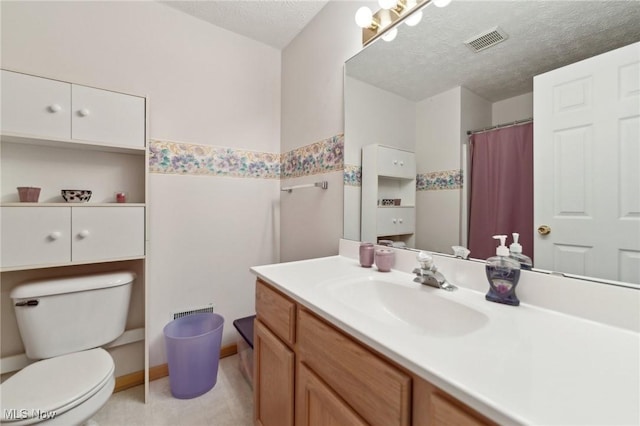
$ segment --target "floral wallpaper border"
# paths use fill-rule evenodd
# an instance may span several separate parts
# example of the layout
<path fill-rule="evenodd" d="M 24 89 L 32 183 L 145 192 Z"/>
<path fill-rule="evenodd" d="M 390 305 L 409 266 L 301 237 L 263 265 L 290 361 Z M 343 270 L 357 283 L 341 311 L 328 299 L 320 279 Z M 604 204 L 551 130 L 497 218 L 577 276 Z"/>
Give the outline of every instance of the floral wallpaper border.
<path fill-rule="evenodd" d="M 463 173 L 461 169 L 455 169 L 453 170 L 441 171 L 426 173 L 421 173 L 417 175 L 416 186 L 416 191 L 439 190 L 461 189 L 463 186 Z"/>
<path fill-rule="evenodd" d="M 276 153 L 257 152 L 221 147 L 152 140 L 149 146 L 149 173 L 203 175 L 276 179 L 280 177 L 281 166 L 280 161 L 280 155 Z"/>
<path fill-rule="evenodd" d="M 298 148 L 282 154 L 281 163 L 281 178 L 285 179 L 309 175 L 319 174 L 343 169 L 344 165 L 343 161 L 344 157 L 344 134 L 337 135 L 309 145 Z"/>
<path fill-rule="evenodd" d="M 343 177 L 344 185 L 351 186 L 356 186 L 358 187 L 362 185 L 362 167 L 354 165 L 344 164 L 344 168 Z"/>
<path fill-rule="evenodd" d="M 343 169 L 343 152 L 344 136 L 340 134 L 321 141 L 281 154 L 275 153 L 259 152 L 222 147 L 156 140 L 150 140 L 149 149 L 149 169 L 150 173 L 201 175 L 252 178 L 273 179 L 290 178 L 323 173 Z"/>
<path fill-rule="evenodd" d="M 155 140 L 150 140 L 149 149 L 149 172 L 154 173 L 218 176 L 269 179 L 284 179 L 343 170 L 343 185 L 359 187 L 362 183 L 362 166 L 344 164 L 344 135 L 338 134 L 327 139 L 280 154 L 276 153 L 259 152 L 222 147 Z M 459 189 L 463 186 L 462 169 L 417 174 L 416 191 Z"/>

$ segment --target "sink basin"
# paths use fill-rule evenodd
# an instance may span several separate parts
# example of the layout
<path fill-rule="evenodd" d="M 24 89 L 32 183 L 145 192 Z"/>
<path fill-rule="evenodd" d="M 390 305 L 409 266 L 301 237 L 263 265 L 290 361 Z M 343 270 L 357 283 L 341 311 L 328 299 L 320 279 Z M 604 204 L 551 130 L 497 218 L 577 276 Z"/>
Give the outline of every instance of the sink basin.
<path fill-rule="evenodd" d="M 440 337 L 452 337 L 471 333 L 483 327 L 488 321 L 488 317 L 482 313 L 450 299 L 455 297 L 455 293 L 447 293 L 447 298 L 440 296 L 437 292 L 445 293 L 444 290 L 427 287 L 412 282 L 405 283 L 368 276 L 368 277 L 349 278 L 326 283 L 327 295 L 350 308 L 370 317 L 372 321 L 392 326 L 399 326 L 421 334 L 427 334 Z"/>

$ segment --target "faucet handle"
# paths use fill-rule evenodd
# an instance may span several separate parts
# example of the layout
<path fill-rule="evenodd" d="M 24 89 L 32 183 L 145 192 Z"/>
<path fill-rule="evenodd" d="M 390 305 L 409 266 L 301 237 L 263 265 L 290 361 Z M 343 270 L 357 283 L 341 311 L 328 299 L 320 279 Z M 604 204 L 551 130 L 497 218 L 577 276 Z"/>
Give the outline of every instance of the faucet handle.
<path fill-rule="evenodd" d="M 427 253 L 422 251 L 421 251 L 417 254 L 416 258 L 418 262 L 420 265 L 421 269 L 426 270 L 432 270 L 434 266 L 434 264 L 433 257 Z"/>

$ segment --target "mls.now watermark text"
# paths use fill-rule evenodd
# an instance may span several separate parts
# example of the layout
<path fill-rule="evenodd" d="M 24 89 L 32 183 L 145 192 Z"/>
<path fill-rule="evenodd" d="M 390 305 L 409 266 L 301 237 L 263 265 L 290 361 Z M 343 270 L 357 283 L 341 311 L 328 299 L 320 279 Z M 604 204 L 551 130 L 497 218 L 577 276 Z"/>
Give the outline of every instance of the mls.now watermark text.
<path fill-rule="evenodd" d="M 48 411 L 36 409 L 3 409 L 3 417 L 7 420 L 20 420 L 29 419 L 50 420 L 56 417 L 57 413 L 54 411 Z"/>

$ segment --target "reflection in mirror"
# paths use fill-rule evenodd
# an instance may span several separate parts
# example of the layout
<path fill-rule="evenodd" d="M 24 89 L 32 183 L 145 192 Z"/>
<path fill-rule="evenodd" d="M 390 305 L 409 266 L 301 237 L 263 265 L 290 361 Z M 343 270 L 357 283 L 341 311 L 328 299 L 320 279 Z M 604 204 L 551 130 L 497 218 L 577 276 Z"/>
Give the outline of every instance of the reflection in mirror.
<path fill-rule="evenodd" d="M 362 148 L 373 143 L 415 152 L 416 170 L 415 223 L 415 248 L 452 254 L 452 245 L 469 246 L 470 205 L 470 132 L 533 118 L 534 175 L 532 224 L 526 229 L 513 229 L 515 225 L 496 222 L 488 234 L 518 232 L 526 254 L 534 258 L 534 268 L 640 285 L 640 144 L 640 20 L 640 2 L 612 1 L 457 1 L 442 9 L 426 5 L 422 22 L 415 28 L 400 24 L 398 36 L 393 42 L 376 41 L 345 63 L 345 176 L 344 237 L 360 241 Z M 490 47 L 476 52 L 464 43 L 488 34 L 505 39 Z M 509 207 L 516 202 L 500 193 L 494 194 L 506 207 L 495 207 L 493 216 L 514 216 Z M 487 258 L 472 250 L 470 258 Z M 602 223 L 601 216 L 607 216 L 614 220 Z"/>

